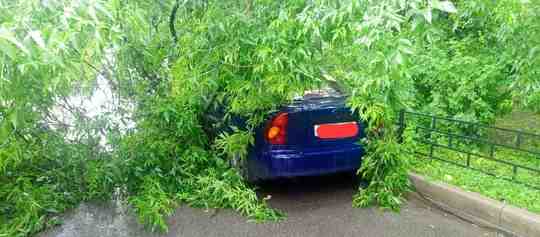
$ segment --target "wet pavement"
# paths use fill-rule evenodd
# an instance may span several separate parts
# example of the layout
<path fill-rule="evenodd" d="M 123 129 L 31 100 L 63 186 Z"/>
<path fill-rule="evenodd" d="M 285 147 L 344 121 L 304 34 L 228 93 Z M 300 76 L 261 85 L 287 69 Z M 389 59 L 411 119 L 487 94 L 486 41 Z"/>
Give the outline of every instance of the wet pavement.
<path fill-rule="evenodd" d="M 127 237 L 174 236 L 205 237 L 224 236 L 285 236 L 289 237 L 326 236 L 384 237 L 388 236 L 411 237 L 463 236 L 470 237 L 500 237 L 493 230 L 481 228 L 438 210 L 422 200 L 410 198 L 399 214 L 380 210 L 376 208 L 351 208 L 352 197 L 356 189 L 352 177 L 345 175 L 326 177 L 306 178 L 262 184 L 258 194 L 262 196 L 272 195 L 269 201 L 272 207 L 285 211 L 288 216 L 286 220 L 279 222 L 255 223 L 229 210 L 210 210 L 196 209 L 182 206 L 168 219 L 169 232 L 165 234 L 157 234 L 145 231 L 128 209 L 112 204 L 84 204 L 66 215 L 63 224 L 40 234 L 41 237 Z"/>

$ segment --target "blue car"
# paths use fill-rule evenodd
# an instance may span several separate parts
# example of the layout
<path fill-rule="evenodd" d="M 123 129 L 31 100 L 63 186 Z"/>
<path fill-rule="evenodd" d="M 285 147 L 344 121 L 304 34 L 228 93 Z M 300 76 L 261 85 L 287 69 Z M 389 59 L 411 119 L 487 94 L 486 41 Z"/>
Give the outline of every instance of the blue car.
<path fill-rule="evenodd" d="M 254 146 L 250 147 L 247 159 L 242 163 L 238 158 L 233 160 L 233 166 L 241 166 L 241 170 L 245 178 L 250 182 L 288 177 L 313 176 L 343 172 L 355 171 L 359 168 L 364 151 L 359 142 L 365 135 L 364 126 L 360 119 L 352 115 L 350 109 L 346 107 L 345 98 L 334 91 L 308 93 L 270 116 L 269 120 L 256 131 Z"/>

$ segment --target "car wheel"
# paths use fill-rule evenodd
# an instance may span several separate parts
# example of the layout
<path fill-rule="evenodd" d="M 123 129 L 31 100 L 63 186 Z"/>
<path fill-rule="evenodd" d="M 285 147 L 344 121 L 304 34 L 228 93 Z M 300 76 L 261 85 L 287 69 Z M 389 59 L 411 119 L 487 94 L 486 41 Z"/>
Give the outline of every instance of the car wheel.
<path fill-rule="evenodd" d="M 351 179 L 353 185 L 355 189 L 366 189 L 370 182 L 360 177 L 357 173 L 357 171 L 352 171 L 347 174 L 348 175 L 349 175 Z"/>

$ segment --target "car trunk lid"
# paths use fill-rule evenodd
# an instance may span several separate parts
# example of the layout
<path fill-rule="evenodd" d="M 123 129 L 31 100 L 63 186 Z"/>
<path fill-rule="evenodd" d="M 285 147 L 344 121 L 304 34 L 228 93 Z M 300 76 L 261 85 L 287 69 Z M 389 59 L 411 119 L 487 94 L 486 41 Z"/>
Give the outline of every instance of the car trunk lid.
<path fill-rule="evenodd" d="M 287 145 L 291 145 L 307 147 L 324 147 L 350 145 L 358 142 L 363 136 L 363 125 L 359 119 L 351 113 L 351 110 L 345 105 L 346 97 L 334 94 L 318 96 L 310 95 L 294 101 L 283 110 L 288 113 L 289 119 Z"/>

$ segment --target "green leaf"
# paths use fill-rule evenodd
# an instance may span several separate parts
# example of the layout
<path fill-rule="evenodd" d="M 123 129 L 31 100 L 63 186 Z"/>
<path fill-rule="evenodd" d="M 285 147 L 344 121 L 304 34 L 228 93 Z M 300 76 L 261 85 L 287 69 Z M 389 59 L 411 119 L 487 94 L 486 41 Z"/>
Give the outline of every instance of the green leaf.
<path fill-rule="evenodd" d="M 7 29 L 3 28 L 0 28 L 0 40 L 4 40 L 14 45 L 21 51 L 25 54 L 29 55 L 29 52 L 23 44 L 14 36 L 13 32 L 11 32 Z"/>
<path fill-rule="evenodd" d="M 437 1 L 431 2 L 433 3 L 432 7 L 436 9 L 440 10 L 444 12 L 453 13 L 457 13 L 457 10 L 453 3 L 449 1 L 441 1 L 435 0 Z"/>
<path fill-rule="evenodd" d="M 423 15 L 426 21 L 431 24 L 432 22 L 432 9 L 430 8 L 428 8 L 423 11 Z"/>
<path fill-rule="evenodd" d="M 34 41 L 40 48 L 45 49 L 45 43 L 43 39 L 40 31 L 30 31 L 29 34 L 30 36 Z"/>
<path fill-rule="evenodd" d="M 3 40 L 0 39 L 0 52 L 4 53 L 5 54 L 9 57 L 14 60 L 17 59 L 17 48 L 11 43 L 7 41 Z"/>

